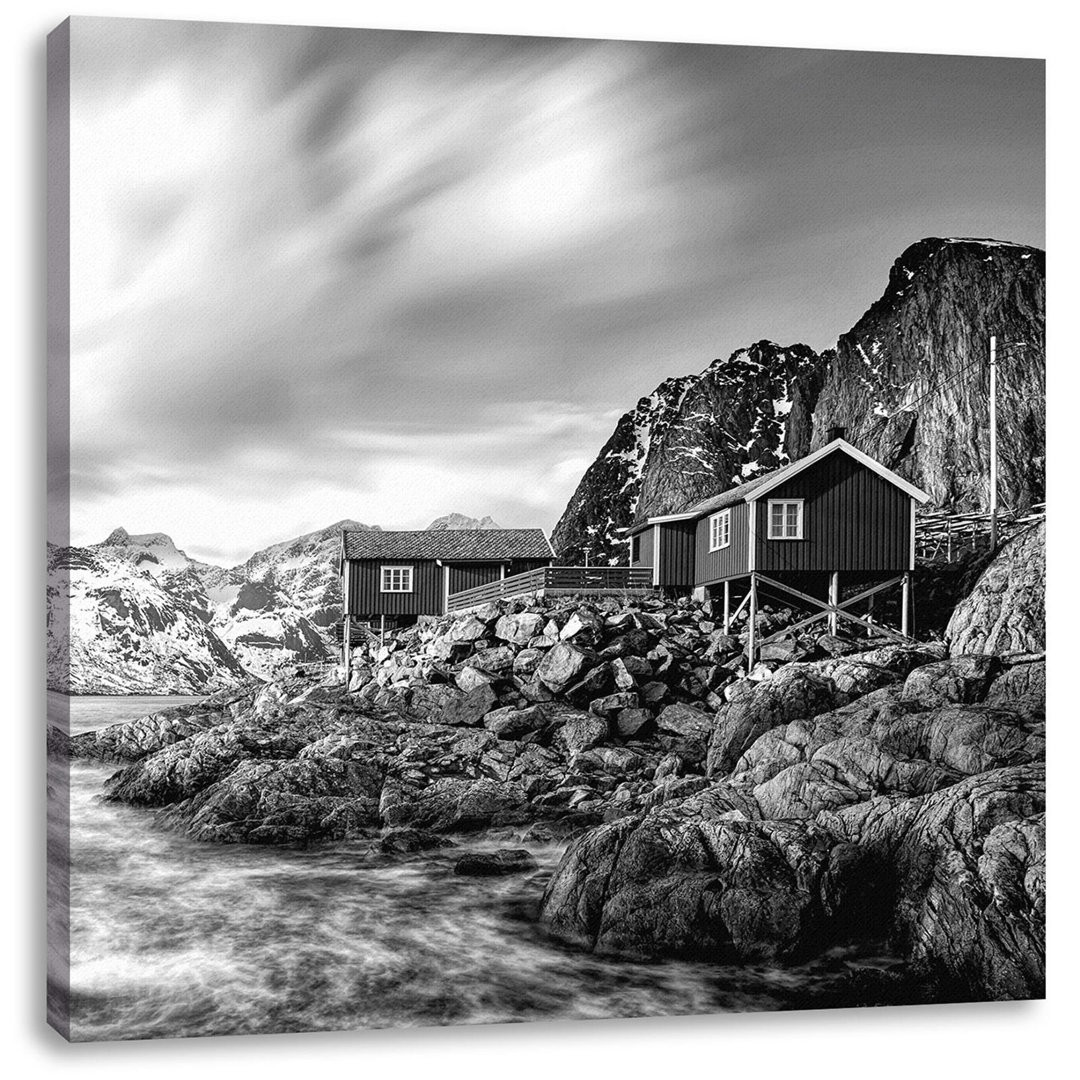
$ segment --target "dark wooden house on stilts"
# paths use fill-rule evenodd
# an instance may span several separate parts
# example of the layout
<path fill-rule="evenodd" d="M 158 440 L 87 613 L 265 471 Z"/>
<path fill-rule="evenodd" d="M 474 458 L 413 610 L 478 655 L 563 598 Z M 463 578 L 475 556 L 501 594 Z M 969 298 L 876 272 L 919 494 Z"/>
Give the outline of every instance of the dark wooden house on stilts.
<path fill-rule="evenodd" d="M 757 629 L 758 604 L 762 592 L 796 601 L 812 613 L 782 635 L 824 620 L 833 634 L 841 626 L 863 628 L 868 635 L 907 641 L 912 631 L 911 573 L 915 564 L 915 508 L 929 496 L 847 442 L 838 428 L 829 442 L 807 457 L 697 503 L 680 512 L 646 518 L 631 529 L 631 567 L 651 567 L 655 586 L 674 592 L 711 596 L 722 608 L 725 633 L 742 610 L 749 608 L 748 654 L 751 665 L 759 648 L 781 634 L 760 640 Z M 888 589 L 900 590 L 899 627 L 888 627 L 875 615 L 874 602 Z"/>

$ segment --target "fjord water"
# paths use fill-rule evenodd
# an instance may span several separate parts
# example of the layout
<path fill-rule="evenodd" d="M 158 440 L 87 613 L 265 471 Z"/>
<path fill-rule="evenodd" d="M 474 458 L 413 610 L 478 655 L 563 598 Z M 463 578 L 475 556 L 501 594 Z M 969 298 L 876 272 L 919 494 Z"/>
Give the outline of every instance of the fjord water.
<path fill-rule="evenodd" d="M 562 845 L 522 845 L 507 837 L 502 843 L 529 847 L 542 869 L 532 876 L 489 879 L 454 876 L 453 863 L 461 851 L 499 846 L 490 839 L 413 857 L 371 856 L 368 843 L 339 843 L 295 849 L 197 843 L 156 828 L 150 811 L 100 801 L 101 786 L 116 766 L 76 761 L 71 765 L 71 1036 L 76 1041 L 401 1026 L 686 1014 L 808 1006 L 840 978 L 847 966 L 837 956 L 798 970 L 681 963 L 648 964 L 598 958 L 548 942 L 534 920 L 536 903 L 562 852 Z M 69 699 L 73 734 L 133 718 L 189 698 L 82 697 Z"/>

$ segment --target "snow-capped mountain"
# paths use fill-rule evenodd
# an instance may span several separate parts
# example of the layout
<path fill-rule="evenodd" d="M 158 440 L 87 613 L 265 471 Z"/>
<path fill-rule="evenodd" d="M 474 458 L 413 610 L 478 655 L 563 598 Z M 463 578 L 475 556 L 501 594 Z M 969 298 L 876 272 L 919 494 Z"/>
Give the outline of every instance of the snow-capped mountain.
<path fill-rule="evenodd" d="M 884 294 L 831 349 L 818 355 L 804 345 L 782 347 L 763 341 L 715 362 L 699 374 L 666 380 L 624 416 L 580 482 L 553 533 L 552 543 L 562 559 L 576 562 L 587 545 L 594 560 L 626 562 L 625 529 L 640 517 L 672 511 L 817 449 L 833 426 L 845 427 L 850 441 L 932 494 L 932 505 L 985 509 L 988 489 L 988 346 L 991 333 L 998 338 L 1000 498 L 1005 505 L 1026 506 L 1045 497 L 1045 254 L 1038 249 L 992 240 L 928 238 L 909 247 L 893 265 Z"/>
<path fill-rule="evenodd" d="M 454 512 L 438 518 L 431 522 L 427 528 L 429 530 L 491 529 L 498 529 L 502 527 L 489 516 L 478 519 Z"/>
<path fill-rule="evenodd" d="M 119 545 L 102 544 L 93 549 L 49 545 L 47 573 L 47 663 L 49 688 L 74 693 L 125 693 L 184 694 L 212 692 L 241 682 L 248 677 L 233 653 L 210 626 L 204 594 L 187 570 L 151 571 L 134 561 Z"/>
<path fill-rule="evenodd" d="M 210 567 L 200 573 L 212 605 L 218 613 L 231 611 L 241 596 L 241 591 L 246 584 L 252 583 L 264 586 L 271 592 L 287 598 L 287 602 L 315 627 L 327 628 L 340 618 L 341 601 L 338 563 L 342 530 L 380 529 L 346 518 L 322 529 L 259 550 L 242 564 L 229 569 Z M 238 611 L 269 611 L 260 594 L 248 593 L 258 607 L 252 608 L 242 602 Z"/>

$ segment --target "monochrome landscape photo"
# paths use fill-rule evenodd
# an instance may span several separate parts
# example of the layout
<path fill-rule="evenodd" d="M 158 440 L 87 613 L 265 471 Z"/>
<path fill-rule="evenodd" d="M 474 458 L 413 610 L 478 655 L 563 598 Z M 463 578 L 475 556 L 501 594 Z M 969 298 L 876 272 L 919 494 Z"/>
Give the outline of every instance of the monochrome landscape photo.
<path fill-rule="evenodd" d="M 47 552 L 48 1022 L 71 1042 L 1003 1001 L 1045 996 L 1045 648 L 1046 413 L 1044 62 L 1038 59 L 73 17 L 48 37 L 48 547 Z"/>

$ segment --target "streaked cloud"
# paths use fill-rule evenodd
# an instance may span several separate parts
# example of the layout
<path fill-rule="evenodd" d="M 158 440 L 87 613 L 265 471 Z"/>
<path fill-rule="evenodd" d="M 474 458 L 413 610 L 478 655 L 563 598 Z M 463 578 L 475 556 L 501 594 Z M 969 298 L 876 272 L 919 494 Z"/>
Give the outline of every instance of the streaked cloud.
<path fill-rule="evenodd" d="M 874 299 L 892 258 L 919 235 L 974 233 L 1041 242 L 1041 196 L 1040 67 L 1029 62 L 429 34 L 88 19 L 75 20 L 73 110 L 73 534 L 84 543 L 116 526 L 170 531 L 188 550 L 235 554 L 347 515 L 387 526 L 418 526 L 451 509 L 550 528 L 619 414 L 666 376 L 693 370 L 761 336 L 825 347 Z M 987 179 L 984 164 L 1002 154 L 1015 166 Z"/>

